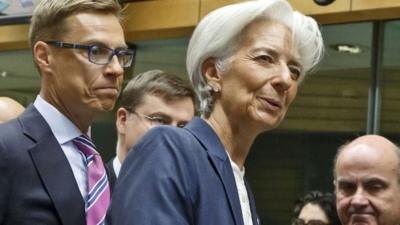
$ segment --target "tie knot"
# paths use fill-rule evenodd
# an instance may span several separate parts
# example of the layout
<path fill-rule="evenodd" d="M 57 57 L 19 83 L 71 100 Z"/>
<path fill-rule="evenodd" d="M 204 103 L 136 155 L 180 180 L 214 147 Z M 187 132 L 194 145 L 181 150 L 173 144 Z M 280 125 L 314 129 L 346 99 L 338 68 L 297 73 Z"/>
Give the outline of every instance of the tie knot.
<path fill-rule="evenodd" d="M 86 157 L 96 154 L 98 154 L 95 146 L 91 140 L 87 135 L 82 135 L 73 139 L 73 143 L 77 146 L 80 151 L 85 154 Z"/>

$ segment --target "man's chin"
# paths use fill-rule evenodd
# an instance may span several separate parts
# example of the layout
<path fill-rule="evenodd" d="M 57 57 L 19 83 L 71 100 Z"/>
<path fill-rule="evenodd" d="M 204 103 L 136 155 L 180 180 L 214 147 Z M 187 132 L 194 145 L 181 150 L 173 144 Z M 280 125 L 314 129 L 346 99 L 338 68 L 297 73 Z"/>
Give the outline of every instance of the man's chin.
<path fill-rule="evenodd" d="M 96 107 L 98 112 L 101 113 L 109 112 L 114 108 L 115 104 L 114 100 L 113 102 L 109 101 L 110 102 L 101 102 L 101 104 L 97 107 Z"/>
<path fill-rule="evenodd" d="M 350 219 L 350 225 L 378 225 L 375 217 L 369 214 L 359 214 L 357 215 L 352 215 Z"/>
<path fill-rule="evenodd" d="M 103 112 L 109 112 L 113 109 L 115 104 L 111 105 L 108 105 L 103 107 Z"/>

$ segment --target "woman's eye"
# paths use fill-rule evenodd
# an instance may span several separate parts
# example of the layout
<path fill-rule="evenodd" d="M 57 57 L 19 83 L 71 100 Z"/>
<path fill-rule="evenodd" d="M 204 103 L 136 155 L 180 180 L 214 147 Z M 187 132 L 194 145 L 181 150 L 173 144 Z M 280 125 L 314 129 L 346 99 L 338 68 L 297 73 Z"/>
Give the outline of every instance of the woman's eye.
<path fill-rule="evenodd" d="M 291 73 L 292 79 L 297 81 L 300 77 L 301 73 L 300 69 L 296 67 L 290 66 L 289 65 L 289 69 Z"/>
<path fill-rule="evenodd" d="M 273 58 L 271 56 L 267 55 L 262 55 L 258 56 L 255 58 L 256 60 L 266 62 L 271 63 L 273 62 Z"/>

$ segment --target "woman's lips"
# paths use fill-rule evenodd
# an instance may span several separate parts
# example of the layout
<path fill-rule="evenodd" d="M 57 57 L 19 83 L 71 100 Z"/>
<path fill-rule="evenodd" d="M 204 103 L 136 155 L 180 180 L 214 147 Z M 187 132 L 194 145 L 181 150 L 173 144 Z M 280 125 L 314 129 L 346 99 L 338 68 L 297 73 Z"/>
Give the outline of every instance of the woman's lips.
<path fill-rule="evenodd" d="M 267 109 L 273 111 L 277 111 L 281 109 L 282 107 L 282 106 L 281 102 L 275 99 L 271 98 L 263 97 L 259 97 L 262 101 L 264 104 L 266 108 Z"/>

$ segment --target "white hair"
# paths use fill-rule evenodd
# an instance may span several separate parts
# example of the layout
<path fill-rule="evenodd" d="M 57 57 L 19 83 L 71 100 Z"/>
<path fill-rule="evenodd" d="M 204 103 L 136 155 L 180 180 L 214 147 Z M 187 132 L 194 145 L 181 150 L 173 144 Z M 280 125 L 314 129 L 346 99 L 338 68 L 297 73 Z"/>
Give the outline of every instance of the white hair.
<path fill-rule="evenodd" d="M 223 70 L 230 63 L 229 59 L 234 53 L 238 46 L 241 32 L 246 26 L 258 18 L 265 18 L 286 25 L 292 33 L 295 45 L 300 55 L 300 62 L 303 68 L 299 83 L 303 80 L 306 72 L 313 68 L 320 60 L 324 50 L 323 42 L 319 28 L 315 20 L 298 12 L 293 10 L 289 3 L 285 0 L 251 0 L 245 2 L 226 6 L 213 11 L 202 19 L 194 31 L 189 43 L 186 62 L 189 78 L 200 101 L 200 110 L 201 114 L 210 113 L 213 100 L 210 89 L 202 73 L 202 65 L 208 59 L 213 57 L 216 61 L 216 67 L 219 71 Z"/>

